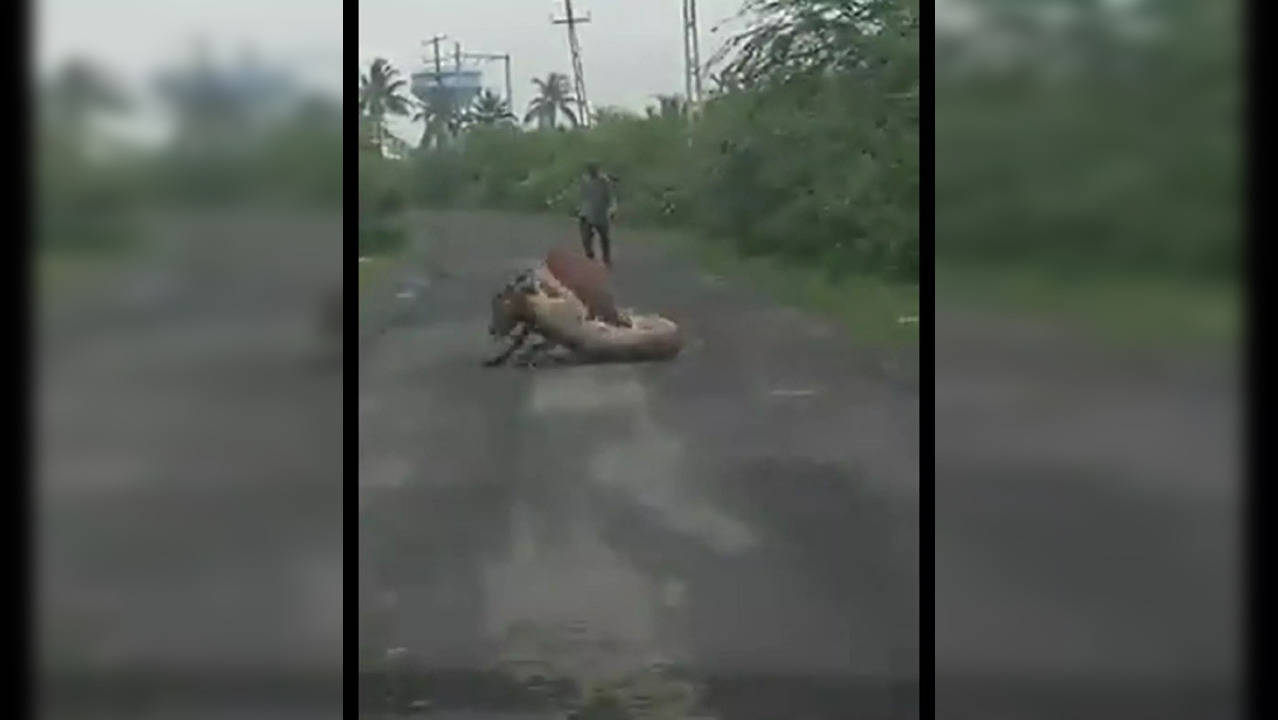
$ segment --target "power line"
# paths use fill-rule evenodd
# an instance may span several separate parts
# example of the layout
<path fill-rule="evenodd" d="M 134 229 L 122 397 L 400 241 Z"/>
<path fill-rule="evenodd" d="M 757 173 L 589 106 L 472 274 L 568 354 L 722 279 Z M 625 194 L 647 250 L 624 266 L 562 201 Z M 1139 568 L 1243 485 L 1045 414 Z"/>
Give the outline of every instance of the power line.
<path fill-rule="evenodd" d="M 580 46 L 576 31 L 576 25 L 590 22 L 589 15 L 583 17 L 574 15 L 571 0 L 564 0 L 565 12 L 566 16 L 561 19 L 552 19 L 552 24 L 566 24 L 571 55 L 574 79 L 574 91 L 580 123 L 587 126 L 590 124 L 589 107 L 587 100 Z"/>
<path fill-rule="evenodd" d="M 422 45 L 433 45 L 434 51 L 435 80 L 437 84 L 442 83 L 442 62 L 440 52 L 439 43 L 449 37 L 447 35 L 436 35 L 429 39 L 422 41 Z M 428 62 L 430 60 L 424 59 Z"/>
<path fill-rule="evenodd" d="M 463 53 L 462 57 L 475 60 L 500 60 L 504 61 L 505 71 L 505 80 L 506 100 L 509 111 L 514 112 L 511 76 L 511 54 L 469 53 Z"/>
<path fill-rule="evenodd" d="M 503 54 L 479 53 L 463 52 L 460 42 L 454 40 L 454 69 L 456 73 L 461 74 L 463 60 L 503 60 L 505 64 L 505 84 L 507 104 L 513 109 L 513 90 L 511 80 L 511 59 L 509 53 Z M 434 76 L 436 85 L 442 85 L 443 81 L 442 56 L 439 43 L 450 38 L 446 35 L 436 35 L 430 39 L 422 41 L 423 45 L 433 45 L 433 61 L 435 68 Z M 424 58 L 427 63 L 432 60 Z"/>

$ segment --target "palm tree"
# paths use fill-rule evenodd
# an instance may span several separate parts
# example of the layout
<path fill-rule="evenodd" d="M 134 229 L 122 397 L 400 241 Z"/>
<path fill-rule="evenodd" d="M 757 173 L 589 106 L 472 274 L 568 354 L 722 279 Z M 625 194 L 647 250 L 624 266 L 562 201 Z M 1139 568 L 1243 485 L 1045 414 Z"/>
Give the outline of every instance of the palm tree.
<path fill-rule="evenodd" d="M 413 122 L 424 122 L 424 127 L 420 147 L 423 149 L 441 146 L 448 137 L 458 135 L 464 122 L 464 118 L 444 95 L 432 95 L 427 101 L 418 105 L 418 110 L 412 117 Z"/>
<path fill-rule="evenodd" d="M 371 120 L 374 137 L 373 142 L 379 145 L 385 132 L 385 115 L 408 115 L 410 108 L 410 100 L 401 94 L 406 84 L 399 76 L 399 72 L 384 58 L 376 58 L 371 65 L 369 71 L 360 77 L 359 106 L 361 114 Z"/>
<path fill-rule="evenodd" d="M 539 94 L 529 104 L 529 109 L 524 119 L 525 123 L 531 122 L 535 117 L 539 128 L 556 128 L 557 113 L 563 112 L 575 127 L 578 123 L 578 119 L 570 106 L 577 101 L 572 94 L 567 76 L 552 72 L 543 80 L 534 78 L 532 82 L 537 86 Z"/>
<path fill-rule="evenodd" d="M 469 110 L 466 119 L 471 122 L 489 126 L 516 119 L 515 115 L 511 113 L 507 102 L 487 89 L 482 94 L 476 97 Z"/>

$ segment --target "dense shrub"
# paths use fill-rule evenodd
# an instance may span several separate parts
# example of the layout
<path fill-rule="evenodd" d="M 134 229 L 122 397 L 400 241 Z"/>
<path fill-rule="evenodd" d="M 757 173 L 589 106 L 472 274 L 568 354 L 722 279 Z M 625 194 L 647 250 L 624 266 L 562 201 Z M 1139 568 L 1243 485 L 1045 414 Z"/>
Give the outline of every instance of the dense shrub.
<path fill-rule="evenodd" d="M 732 243 L 743 254 L 772 256 L 826 268 L 832 273 L 868 272 L 910 279 L 917 278 L 919 185 L 917 26 L 911 3 L 867 3 L 870 23 L 834 18 L 823 0 L 747 3 L 757 21 L 723 71 L 733 90 L 715 93 L 692 120 L 680 112 L 640 116 L 614 110 L 605 111 L 589 129 L 521 131 L 509 126 L 476 127 L 441 149 L 421 152 L 407 161 L 410 200 L 433 206 L 476 206 L 522 211 L 573 212 L 577 179 L 587 161 L 596 160 L 618 178 L 622 222 L 681 226 Z M 858 52 L 818 57 L 790 52 L 806 43 L 854 43 Z M 790 28 L 787 24 L 795 11 L 816 13 L 808 24 Z"/>
<path fill-rule="evenodd" d="M 1235 276 L 1240 266 L 1242 221 L 1241 89 L 1235 2 L 1189 3 L 1152 0 L 1122 16 L 1099 5 L 1073 15 L 1065 27 L 1039 26 L 1013 14 L 1017 7 L 981 0 L 990 17 L 988 26 L 939 45 L 936 114 L 936 208 L 938 261 L 986 266 L 1021 265 L 1074 273 L 1099 271 L 1217 280 Z M 1000 64 L 976 62 L 996 31 L 1019 42 L 1025 51 Z M 1158 31 L 1140 34 L 1124 32 L 1136 20 Z"/>
<path fill-rule="evenodd" d="M 44 127 L 37 137 L 38 143 L 34 166 L 35 192 L 35 234 L 37 248 L 42 251 L 103 252 L 117 251 L 139 242 L 139 212 L 142 176 L 135 163 L 106 164 L 88 161 L 74 139 Z"/>
<path fill-rule="evenodd" d="M 822 263 L 835 272 L 863 271 L 915 277 L 918 260 L 918 143 L 916 122 L 877 126 L 871 118 L 856 120 L 872 102 L 860 97 L 855 86 L 836 78 L 813 80 L 780 88 L 728 95 L 709 101 L 696 123 L 670 118 L 613 117 L 586 130 L 521 132 L 510 128 L 476 128 L 451 148 L 419 154 L 408 161 L 412 200 L 432 206 L 468 205 L 523 211 L 573 212 L 576 200 L 576 180 L 587 161 L 596 160 L 617 177 L 623 222 L 683 226 L 732 241 L 745 254 L 782 256 L 804 263 Z"/>
<path fill-rule="evenodd" d="M 358 198 L 358 245 L 360 255 L 374 255 L 392 253 L 403 247 L 408 238 L 399 218 L 407 203 L 406 191 L 408 184 L 405 172 L 406 168 L 400 163 L 383 158 L 375 152 L 363 152 L 359 153 Z"/>

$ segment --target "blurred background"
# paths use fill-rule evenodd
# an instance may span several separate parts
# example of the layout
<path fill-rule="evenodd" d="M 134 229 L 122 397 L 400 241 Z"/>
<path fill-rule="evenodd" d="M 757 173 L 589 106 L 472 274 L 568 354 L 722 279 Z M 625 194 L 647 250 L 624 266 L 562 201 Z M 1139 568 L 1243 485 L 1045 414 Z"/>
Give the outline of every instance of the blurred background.
<path fill-rule="evenodd" d="M 341 236 L 342 134 L 340 79 L 342 4 L 336 1 L 174 3 L 142 0 L 106 4 L 84 0 L 40 0 L 33 4 L 35 23 L 32 94 L 35 243 L 31 269 L 36 290 L 36 643 L 43 715 L 189 717 L 217 707 L 236 716 L 259 710 L 272 717 L 335 715 L 340 706 L 341 628 Z"/>
<path fill-rule="evenodd" d="M 1243 74 L 1240 4 L 1167 0 L 936 0 L 936 652 L 938 717 L 1223 718 L 1239 711 L 1241 472 L 1240 376 Z"/>

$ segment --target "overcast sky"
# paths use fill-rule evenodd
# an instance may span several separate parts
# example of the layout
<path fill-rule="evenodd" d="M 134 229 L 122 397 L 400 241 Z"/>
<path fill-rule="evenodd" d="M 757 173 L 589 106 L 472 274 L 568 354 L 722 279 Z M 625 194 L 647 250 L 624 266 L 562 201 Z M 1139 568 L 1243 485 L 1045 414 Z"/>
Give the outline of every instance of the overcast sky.
<path fill-rule="evenodd" d="M 433 52 L 420 44 L 436 33 L 450 36 L 442 46 L 451 57 L 453 40 L 461 41 L 464 52 L 511 53 L 515 111 L 522 115 L 534 90 L 530 80 L 553 71 L 571 74 L 571 60 L 564 26 L 550 24 L 551 14 L 562 15 L 562 0 L 361 0 L 359 8 L 359 56 L 361 71 L 377 56 L 387 58 L 406 75 L 420 65 L 423 57 Z M 574 0 L 574 12 L 591 15 L 591 22 L 579 28 L 587 92 L 592 106 L 616 105 L 638 110 L 653 103 L 653 94 L 683 93 L 683 51 L 681 27 L 681 0 Z M 744 0 L 698 0 L 702 60 L 708 60 L 726 31 L 711 33 L 712 26 L 737 14 Z M 504 78 L 500 61 L 485 67 L 485 84 L 503 95 Z M 415 143 L 421 128 L 402 121 L 391 126 L 398 135 Z"/>
<path fill-rule="evenodd" d="M 44 74 L 74 56 L 92 59 L 133 92 L 140 103 L 137 112 L 123 123 L 121 129 L 141 140 L 163 135 L 167 121 L 145 93 L 156 70 L 186 60 L 191 50 L 191 40 L 198 36 L 207 40 L 216 57 L 233 59 L 244 44 L 252 45 L 265 62 L 287 68 L 303 86 L 338 93 L 342 91 L 343 0 L 37 0 L 33 5 L 35 70 Z"/>
<path fill-rule="evenodd" d="M 74 54 L 94 59 L 135 90 L 142 90 L 156 69 L 187 57 L 192 37 L 206 37 L 218 56 L 231 57 L 248 42 L 269 62 L 288 66 L 307 85 L 337 92 L 356 88 L 354 77 L 347 75 L 350 88 L 342 88 L 343 0 L 38 0 L 34 5 L 36 71 L 47 71 Z M 406 74 L 417 68 L 427 50 L 420 43 L 435 33 L 451 36 L 445 47 L 451 54 L 453 40 L 461 41 L 464 51 L 511 54 L 515 109 L 522 114 L 532 93 L 531 77 L 572 70 L 564 27 L 550 24 L 551 14 L 562 15 L 562 0 L 360 0 L 357 56 L 362 71 L 373 57 L 385 56 Z M 592 16 L 579 30 L 589 97 L 593 106 L 618 105 L 638 110 L 653 102 L 653 94 L 683 92 L 681 0 L 576 0 L 575 12 Z M 728 30 L 712 33 L 713 26 L 735 15 L 744 0 L 698 0 L 703 60 L 708 60 Z M 503 76 L 500 62 L 485 66 L 485 84 L 502 93 Z M 421 130 L 405 120 L 393 127 L 404 138 L 415 142 Z"/>
<path fill-rule="evenodd" d="M 338 90 L 340 86 L 343 33 L 343 0 L 39 0 L 34 4 L 37 70 L 46 70 L 71 55 L 82 55 L 98 61 L 128 82 L 137 83 L 163 65 L 186 58 L 192 37 L 205 36 L 218 54 L 233 55 L 243 43 L 252 44 L 267 61 L 287 64 L 306 84 Z"/>

